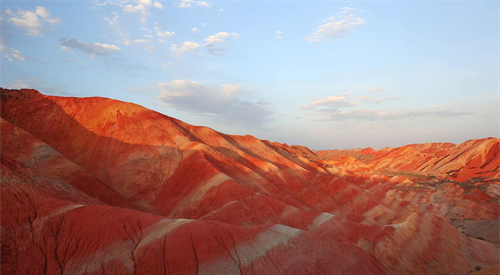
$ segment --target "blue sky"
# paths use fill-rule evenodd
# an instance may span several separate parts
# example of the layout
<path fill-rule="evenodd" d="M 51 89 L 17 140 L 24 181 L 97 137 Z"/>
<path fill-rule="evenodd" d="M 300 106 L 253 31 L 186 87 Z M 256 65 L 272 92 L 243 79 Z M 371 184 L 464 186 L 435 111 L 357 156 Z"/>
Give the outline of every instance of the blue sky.
<path fill-rule="evenodd" d="M 46 94 L 69 96 L 100 96 L 133 102 L 196 125 L 204 125 L 229 134 L 250 134 L 262 139 L 304 145 L 316 149 L 398 146 L 411 143 L 434 142 L 462 142 L 469 139 L 499 136 L 499 39 L 498 34 L 499 10 L 498 1 L 406 1 L 402 2 L 278 1 L 208 1 L 101 0 L 97 1 L 1 1 L 0 11 L 2 31 L 0 43 L 1 57 L 0 86 L 10 88 L 35 88 Z"/>

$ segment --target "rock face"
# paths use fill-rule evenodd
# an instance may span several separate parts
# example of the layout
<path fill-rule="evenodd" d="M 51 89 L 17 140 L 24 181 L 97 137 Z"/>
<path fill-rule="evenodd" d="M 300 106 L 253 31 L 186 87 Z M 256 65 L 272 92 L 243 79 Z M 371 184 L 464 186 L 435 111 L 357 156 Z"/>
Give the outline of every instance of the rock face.
<path fill-rule="evenodd" d="M 9 90 L 1 89 L 1 272 L 5 274 L 339 274 L 469 274 L 479 267 L 486 269 L 499 264 L 498 230 L 492 230 L 499 217 L 499 139 L 472 140 L 461 144 L 432 144 L 412 145 L 396 148 L 313 152 L 307 148 L 260 140 L 250 136 L 227 135 L 205 127 L 193 126 L 134 104 L 103 98 L 73 98 L 46 96 L 34 90 Z"/>

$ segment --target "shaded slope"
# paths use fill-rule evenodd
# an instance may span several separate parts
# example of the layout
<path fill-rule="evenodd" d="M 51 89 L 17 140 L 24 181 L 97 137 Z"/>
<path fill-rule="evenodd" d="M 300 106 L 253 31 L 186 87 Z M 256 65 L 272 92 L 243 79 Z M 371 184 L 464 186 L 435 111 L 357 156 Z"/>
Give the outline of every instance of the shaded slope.
<path fill-rule="evenodd" d="M 1 150 L 2 155 L 9 157 L 38 172 L 61 180 L 78 189 L 89 196 L 110 205 L 139 210 L 144 211 L 148 211 L 146 208 L 135 205 L 114 190 L 98 180 L 85 170 L 67 159 L 48 145 L 40 141 L 22 129 L 15 126 L 0 118 L 0 125 L 1 137 L 0 141 L 2 145 Z"/>

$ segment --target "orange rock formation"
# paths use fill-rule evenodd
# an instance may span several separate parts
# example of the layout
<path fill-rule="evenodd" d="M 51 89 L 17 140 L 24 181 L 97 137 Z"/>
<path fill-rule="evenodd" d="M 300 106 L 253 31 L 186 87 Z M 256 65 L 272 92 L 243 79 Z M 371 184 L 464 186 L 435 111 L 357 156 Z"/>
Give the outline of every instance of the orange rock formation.
<path fill-rule="evenodd" d="M 498 220 L 499 216 L 499 139 L 473 140 L 457 145 L 447 143 L 411 145 L 395 148 L 313 152 L 305 147 L 274 143 L 249 136 L 226 135 L 206 127 L 193 126 L 134 104 L 103 98 L 77 98 L 46 96 L 34 90 L 11 90 L 1 89 L 1 272 L 7 274 L 289 274 L 468 274 L 480 267 L 484 270 L 499 264 Z"/>

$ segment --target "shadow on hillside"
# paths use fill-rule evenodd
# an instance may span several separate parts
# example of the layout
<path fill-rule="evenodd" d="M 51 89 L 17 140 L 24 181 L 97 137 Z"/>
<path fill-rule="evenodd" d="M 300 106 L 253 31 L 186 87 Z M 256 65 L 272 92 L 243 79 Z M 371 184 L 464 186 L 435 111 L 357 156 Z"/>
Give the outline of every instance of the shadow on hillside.
<path fill-rule="evenodd" d="M 184 185 L 190 183 L 182 182 L 169 182 L 177 166 L 182 160 L 182 152 L 177 148 L 166 145 L 131 144 L 115 138 L 96 134 L 85 127 L 68 114 L 50 97 L 41 94 L 35 90 L 14 90 L 0 89 L 1 97 L 1 117 L 13 124 L 23 129 L 61 153 L 65 157 L 86 170 L 97 179 L 123 196 L 130 201 L 142 207 L 157 211 L 154 207 L 143 200 L 144 196 L 154 195 L 151 190 L 157 187 L 156 194 L 161 193 L 161 187 L 170 184 Z M 229 148 L 212 146 L 212 148 L 221 154 L 234 160 L 273 184 L 277 183 L 282 186 L 288 184 L 287 180 L 299 180 L 303 186 L 312 187 L 310 183 L 296 176 L 304 172 L 280 170 L 280 174 L 285 174 L 285 179 L 280 179 L 276 174 L 272 174 L 244 158 L 237 152 Z M 247 183 L 244 187 L 253 188 L 245 177 L 245 172 L 226 165 L 218 160 L 213 159 L 211 164 L 222 172 L 242 183 Z M 281 169 L 285 167 L 256 154 L 241 146 L 230 136 L 220 133 L 223 138 L 238 149 L 253 157 L 268 163 L 272 163 Z M 203 142 L 178 121 L 169 117 L 169 121 L 191 141 Z M 315 169 L 297 158 L 291 161 L 291 157 L 270 147 L 274 152 L 304 168 L 306 173 L 312 174 L 317 173 Z M 287 195 L 295 198 L 310 207 L 301 197 L 299 191 L 284 190 Z M 122 152 L 141 155 L 141 157 L 133 160 L 121 160 L 120 156 Z M 125 123 L 118 119 L 115 124 L 108 124 L 107 127 L 117 127 L 126 131 L 127 125 L 115 125 Z M 88 98 L 60 98 L 60 100 L 75 101 L 75 106 L 80 101 L 92 100 Z M 277 197 L 273 194 L 261 194 L 284 203 L 283 198 Z M 113 171 L 113 167 L 117 167 L 120 173 Z M 103 98 L 98 100 L 117 102 Z M 325 200 L 331 199 L 321 194 Z M 132 192 L 129 188 L 138 188 Z M 154 112 L 159 117 L 164 115 Z M 206 156 L 210 162 L 211 156 Z M 169 213 L 159 213 L 165 216 Z M 120 110 L 116 110 L 119 117 Z M 188 149 L 185 154 L 190 154 Z M 254 189 L 255 192 L 263 191 Z"/>

